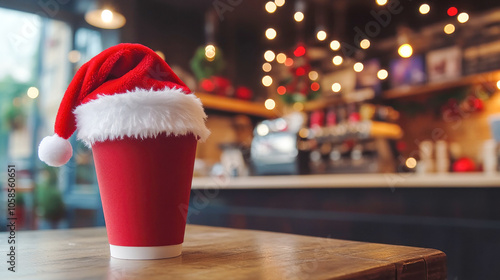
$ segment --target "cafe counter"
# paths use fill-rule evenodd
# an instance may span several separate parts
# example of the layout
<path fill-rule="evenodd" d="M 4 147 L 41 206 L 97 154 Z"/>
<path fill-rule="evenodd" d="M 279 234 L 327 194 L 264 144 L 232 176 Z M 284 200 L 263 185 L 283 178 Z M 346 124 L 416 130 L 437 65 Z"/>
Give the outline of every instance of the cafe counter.
<path fill-rule="evenodd" d="M 490 175 L 482 173 L 451 174 L 360 174 L 244 177 L 235 178 L 227 177 L 194 178 L 188 216 L 188 223 L 238 228 L 263 230 L 379 243 L 396 244 L 439 249 L 448 255 L 448 279 L 492 279 L 500 275 L 500 266 L 488 266 L 491 260 L 486 257 L 496 255 L 500 250 L 500 206 L 500 175 Z M 472 270 L 477 274 L 469 275 Z"/>

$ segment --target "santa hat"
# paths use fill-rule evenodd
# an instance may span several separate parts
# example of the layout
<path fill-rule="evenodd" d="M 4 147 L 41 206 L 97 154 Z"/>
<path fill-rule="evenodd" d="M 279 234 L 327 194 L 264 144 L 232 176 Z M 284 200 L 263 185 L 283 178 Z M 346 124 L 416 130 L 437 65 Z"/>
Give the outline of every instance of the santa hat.
<path fill-rule="evenodd" d="M 77 138 L 83 141 L 90 147 L 96 142 L 133 137 L 138 139 L 153 137 L 163 133 L 174 136 L 192 134 L 203 142 L 210 133 L 205 125 L 206 115 L 200 101 L 176 75 L 164 60 L 149 48 L 138 44 L 120 44 L 105 50 L 82 66 L 77 72 L 66 91 L 59 108 L 55 124 L 55 134 L 44 138 L 40 143 L 38 155 L 41 160 L 52 166 L 62 166 L 72 157 L 72 148 L 68 138 L 78 129 Z"/>

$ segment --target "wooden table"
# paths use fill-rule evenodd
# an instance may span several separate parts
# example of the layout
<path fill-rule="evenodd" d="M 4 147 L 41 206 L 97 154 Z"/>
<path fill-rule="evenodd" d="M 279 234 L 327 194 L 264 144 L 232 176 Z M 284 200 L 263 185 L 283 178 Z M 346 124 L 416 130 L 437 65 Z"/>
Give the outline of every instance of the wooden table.
<path fill-rule="evenodd" d="M 435 280 L 446 279 L 446 255 L 439 250 L 358 242 L 249 230 L 244 230 L 188 225 L 182 255 L 177 258 L 147 261 L 135 261 L 110 258 L 105 228 L 92 228 L 65 230 L 33 231 L 17 232 L 16 241 L 19 247 L 17 254 L 17 273 L 8 272 L 6 266 L 6 233 L 0 233 L 0 260 L 0 279 L 35 279 L 39 280 L 72 279 L 226 279 L 419 279 Z"/>

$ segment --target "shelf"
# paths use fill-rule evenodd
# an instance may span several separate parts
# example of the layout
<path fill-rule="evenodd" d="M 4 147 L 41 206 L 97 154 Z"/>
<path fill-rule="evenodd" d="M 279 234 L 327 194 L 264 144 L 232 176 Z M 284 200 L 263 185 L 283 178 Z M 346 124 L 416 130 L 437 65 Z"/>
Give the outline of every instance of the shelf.
<path fill-rule="evenodd" d="M 205 109 L 209 109 L 221 111 L 248 115 L 265 118 L 274 118 L 277 116 L 275 112 L 266 109 L 263 103 L 258 103 L 236 99 L 218 96 L 210 94 L 197 92 L 195 94 L 201 101 Z"/>
<path fill-rule="evenodd" d="M 445 91 L 453 89 L 472 85 L 476 84 L 493 82 L 500 80 L 500 70 L 490 72 L 482 73 L 459 78 L 459 79 L 451 81 L 429 83 L 429 84 L 417 86 L 407 86 L 399 88 L 388 90 L 383 92 L 382 98 L 387 99 L 392 99 L 419 95 L 432 93 L 436 92 Z"/>
<path fill-rule="evenodd" d="M 495 82 L 500 80 L 500 70 L 466 76 L 453 81 L 437 82 L 416 86 L 406 86 L 394 89 L 387 90 L 382 93 L 382 99 L 393 99 L 411 96 L 434 93 L 435 92 L 446 91 L 452 89 L 483 83 Z M 331 96 L 327 98 L 321 98 L 304 103 L 304 111 L 308 112 L 323 109 L 339 103 L 346 102 L 337 96 Z"/>
<path fill-rule="evenodd" d="M 470 173 L 445 173 L 443 174 L 433 173 L 422 174 L 404 173 L 370 174 L 340 174 L 306 175 L 270 176 L 228 177 L 223 179 L 212 177 L 197 177 L 193 178 L 192 185 L 192 189 L 300 189 L 304 189 L 323 188 L 327 189 L 342 188 L 452 188 L 500 188 L 500 174 Z"/>

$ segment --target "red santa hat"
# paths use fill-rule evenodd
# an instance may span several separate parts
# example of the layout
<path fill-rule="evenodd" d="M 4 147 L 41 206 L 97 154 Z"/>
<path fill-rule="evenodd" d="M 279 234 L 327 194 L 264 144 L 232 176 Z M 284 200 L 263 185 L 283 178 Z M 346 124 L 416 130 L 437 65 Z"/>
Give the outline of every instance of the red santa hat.
<path fill-rule="evenodd" d="M 138 44 L 119 44 L 104 51 L 90 60 L 79 69 L 67 89 L 60 105 L 55 122 L 55 134 L 44 138 L 40 144 L 38 153 L 41 160 L 52 166 L 62 166 L 72 157 L 72 148 L 68 138 L 78 129 L 77 137 L 91 147 L 94 143 L 108 140 L 121 139 L 125 137 L 144 138 L 154 137 L 162 133 L 178 135 L 194 134 L 199 140 L 204 141 L 210 133 L 205 125 L 206 115 L 200 101 L 176 75 L 165 61 L 149 48 Z"/>

